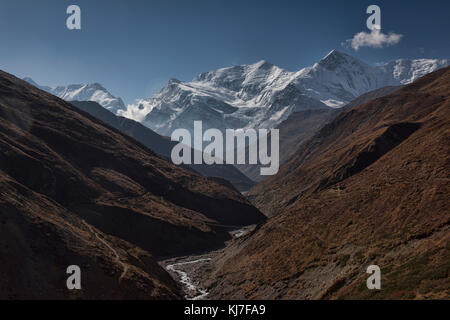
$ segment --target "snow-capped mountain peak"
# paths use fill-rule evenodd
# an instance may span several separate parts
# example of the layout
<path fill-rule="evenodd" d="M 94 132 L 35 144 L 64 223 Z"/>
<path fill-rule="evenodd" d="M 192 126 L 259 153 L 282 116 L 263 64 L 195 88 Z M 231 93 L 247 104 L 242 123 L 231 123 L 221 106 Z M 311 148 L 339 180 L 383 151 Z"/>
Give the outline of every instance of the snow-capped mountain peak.
<path fill-rule="evenodd" d="M 366 64 L 359 60 L 344 53 L 340 52 L 336 50 L 333 50 L 320 60 L 317 64 L 318 65 L 329 70 L 335 70 L 336 68 L 354 64 L 355 65 L 367 66 Z"/>
<path fill-rule="evenodd" d="M 120 110 L 126 110 L 125 105 L 121 98 L 116 97 L 111 94 L 99 83 L 85 84 L 73 84 L 65 86 L 50 87 L 46 86 L 40 86 L 29 77 L 22 79 L 39 88 L 67 101 L 95 101 L 105 108 L 116 114 Z"/>

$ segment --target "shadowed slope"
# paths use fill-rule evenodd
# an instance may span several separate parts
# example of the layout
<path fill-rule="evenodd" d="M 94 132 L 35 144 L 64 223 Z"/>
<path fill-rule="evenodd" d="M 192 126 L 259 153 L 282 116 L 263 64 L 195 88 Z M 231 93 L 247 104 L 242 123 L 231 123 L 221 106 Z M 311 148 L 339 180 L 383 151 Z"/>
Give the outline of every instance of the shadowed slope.
<path fill-rule="evenodd" d="M 312 137 L 326 124 L 331 121 L 342 112 L 350 109 L 356 106 L 387 95 L 400 88 L 399 86 L 389 86 L 369 92 L 360 96 L 343 107 L 339 109 L 330 109 L 305 110 L 292 113 L 288 118 L 281 123 L 278 127 L 280 135 L 279 147 L 280 157 L 280 166 L 287 162 L 294 154 L 300 146 Z M 237 165 L 238 168 L 246 175 L 256 181 L 260 182 L 270 177 L 260 175 L 260 165 Z M 250 195 L 254 194 L 250 190 Z"/>
<path fill-rule="evenodd" d="M 144 265 L 140 256 L 181 254 L 218 247 L 230 236 L 214 224 L 241 225 L 256 223 L 264 219 L 263 215 L 246 201 L 240 194 L 209 179 L 172 165 L 130 137 L 108 126 L 64 101 L 40 90 L 4 72 L 0 72 L 0 170 L 3 191 L 0 195 L 2 226 L 2 256 L 16 256 L 18 261 L 28 260 L 52 271 L 35 278 L 31 264 L 15 264 L 1 263 L 0 268 L 2 274 L 9 274 L 14 268 L 23 278 L 24 284 L 17 286 L 6 277 L 6 289 L 1 292 L 8 297 L 28 297 L 27 286 L 39 285 L 65 276 L 66 263 L 87 265 L 96 270 L 90 275 L 99 281 L 109 274 L 123 272 L 115 254 L 99 238 L 105 239 L 117 252 L 121 252 L 124 263 L 129 263 L 144 272 L 149 268 L 153 270 L 144 282 L 153 284 L 156 289 L 147 296 L 147 289 L 140 291 L 136 287 L 150 288 L 148 284 L 137 281 L 130 284 L 130 291 L 121 290 L 117 297 L 178 297 L 178 289 L 164 271 L 152 260 Z M 64 297 L 67 293 L 47 290 L 41 297 Z M 100 286 L 93 291 L 82 293 L 82 297 L 96 297 Z M 48 286 L 66 286 L 58 280 Z M 30 291 L 30 295 L 36 296 L 36 292 Z M 95 228 L 90 229 L 83 221 Z M 98 258 L 104 262 L 95 263 Z"/>
<path fill-rule="evenodd" d="M 82 110 L 89 113 L 102 121 L 139 141 L 147 147 L 165 158 L 170 159 L 172 149 L 177 143 L 166 137 L 161 136 L 150 129 L 135 121 L 123 117 L 117 116 L 107 110 L 95 102 L 87 101 L 72 101 L 71 103 Z M 205 176 L 210 177 L 224 179 L 232 183 L 234 187 L 241 191 L 246 191 L 256 184 L 232 165 L 208 165 L 204 164 L 198 165 L 193 164 L 184 166 Z"/>

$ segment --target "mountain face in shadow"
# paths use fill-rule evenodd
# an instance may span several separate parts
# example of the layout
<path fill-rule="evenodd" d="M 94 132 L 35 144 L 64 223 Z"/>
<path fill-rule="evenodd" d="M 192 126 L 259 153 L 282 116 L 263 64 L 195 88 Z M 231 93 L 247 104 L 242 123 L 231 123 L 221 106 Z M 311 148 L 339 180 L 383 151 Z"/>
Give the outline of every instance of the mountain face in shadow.
<path fill-rule="evenodd" d="M 154 152 L 169 158 L 172 147 L 177 143 L 171 142 L 169 138 L 164 137 L 145 127 L 137 122 L 127 118 L 117 116 L 100 105 L 96 102 L 92 101 L 71 101 L 70 103 L 76 107 L 88 113 L 116 129 L 132 137 L 143 144 Z"/>
<path fill-rule="evenodd" d="M 251 234 L 232 244 L 215 262 L 217 267 L 210 277 L 211 297 L 282 299 L 407 299 L 448 298 L 450 249 L 450 212 L 448 207 L 450 160 L 450 67 L 430 74 L 388 95 L 345 110 L 310 139 L 301 145 L 277 175 L 266 180 L 253 189 L 254 202 L 262 211 L 271 212 L 274 216 Z M 381 268 L 381 290 L 370 290 L 366 287 L 367 269 L 372 264 Z"/>
<path fill-rule="evenodd" d="M 137 141 L 64 101 L 4 72 L 0 73 L 0 257 L 8 257 L 1 262 L 0 298 L 175 298 L 180 297 L 180 289 L 152 257 L 168 256 L 200 251 L 222 246 L 229 236 L 225 230 L 217 225 L 231 225 L 236 226 L 257 223 L 264 220 L 264 216 L 238 193 L 207 178 L 171 164 Z M 83 291 L 69 292 L 65 286 L 66 268 L 70 265 L 79 265 L 82 271 Z"/>
<path fill-rule="evenodd" d="M 158 154 L 170 160 L 172 148 L 179 142 L 172 141 L 167 137 L 161 136 L 150 129 L 133 120 L 115 115 L 104 108 L 95 102 L 87 101 L 73 101 L 72 104 L 82 110 L 89 113 L 113 127 L 134 138 Z M 204 176 L 215 178 L 226 185 L 232 184 L 234 188 L 240 191 L 246 191 L 256 184 L 232 165 L 225 164 L 221 165 L 192 164 L 184 166 Z M 222 178 L 227 181 L 221 181 Z"/>
<path fill-rule="evenodd" d="M 337 115 L 358 105 L 389 94 L 400 88 L 400 86 L 389 86 L 380 89 L 374 90 L 360 96 L 343 107 L 339 109 L 323 109 L 298 111 L 293 113 L 278 126 L 280 138 L 279 143 L 280 165 L 286 163 L 302 144 L 308 140 L 319 130 L 326 124 L 334 119 Z M 253 180 L 260 182 L 270 176 L 260 176 L 260 165 L 237 165 L 236 167 Z"/>

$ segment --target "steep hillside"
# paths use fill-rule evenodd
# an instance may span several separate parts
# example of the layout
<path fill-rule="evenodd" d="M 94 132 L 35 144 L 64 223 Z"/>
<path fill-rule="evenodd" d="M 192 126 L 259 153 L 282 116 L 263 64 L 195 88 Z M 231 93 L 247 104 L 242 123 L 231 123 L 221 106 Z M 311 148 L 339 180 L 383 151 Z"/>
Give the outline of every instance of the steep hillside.
<path fill-rule="evenodd" d="M 0 299 L 151 299 L 181 299 L 183 295 L 175 281 L 162 269 L 148 252 L 116 237 L 105 234 L 88 224 L 74 212 L 63 207 L 48 197 L 33 191 L 16 181 L 0 170 L 0 254 L 1 260 Z M 82 290 L 69 291 L 66 286 L 66 281 L 69 276 L 66 271 L 71 264 L 81 267 L 81 280 Z"/>
<path fill-rule="evenodd" d="M 1 214 L 1 257 L 13 257 L 0 265 L 1 274 L 14 272 L 22 277 L 20 282 L 8 282 L 12 277 L 1 280 L 1 295 L 7 297 L 64 297 L 65 293 L 57 292 L 61 286 L 60 280 L 66 276 L 62 266 L 79 263 L 93 271 L 89 276 L 95 288 L 87 287 L 83 297 L 100 297 L 99 292 L 117 285 L 117 277 L 126 264 L 131 264 L 129 276 L 133 278 L 127 289 L 115 294 L 119 297 L 178 297 L 178 290 L 167 274 L 149 257 L 180 254 L 214 248 L 222 245 L 229 236 L 219 225 L 245 225 L 262 221 L 265 217 L 238 193 L 211 180 L 175 166 L 160 157 L 132 138 L 110 127 L 66 102 L 4 72 L 0 72 L 0 169 L 2 190 L 0 194 Z M 41 285 L 43 292 L 30 290 Z M 48 268 L 41 276 L 37 276 L 44 268 Z"/>
<path fill-rule="evenodd" d="M 342 108 L 340 109 L 341 113 L 343 111 L 347 111 L 361 104 L 363 104 L 371 101 L 372 100 L 386 96 L 394 92 L 402 87 L 403 86 L 387 86 L 385 87 L 371 91 L 360 96 L 353 100 Z"/>
<path fill-rule="evenodd" d="M 279 213 L 251 234 L 236 242 L 215 260 L 216 269 L 209 281 L 212 297 L 243 298 L 282 298 L 333 299 L 362 298 L 367 299 L 450 298 L 450 271 L 450 212 L 448 205 L 450 190 L 450 67 L 426 76 L 386 96 L 358 106 L 342 113 L 299 149 L 278 174 L 253 190 L 259 208 Z M 382 290 L 367 290 L 366 285 L 366 268 L 373 264 L 380 266 L 382 275 Z"/>

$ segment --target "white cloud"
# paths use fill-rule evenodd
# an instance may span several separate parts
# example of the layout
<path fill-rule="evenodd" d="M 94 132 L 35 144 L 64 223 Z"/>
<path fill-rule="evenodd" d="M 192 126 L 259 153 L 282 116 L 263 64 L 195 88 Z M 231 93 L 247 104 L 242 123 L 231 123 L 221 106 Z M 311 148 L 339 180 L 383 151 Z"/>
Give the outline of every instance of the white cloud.
<path fill-rule="evenodd" d="M 363 47 L 381 48 L 399 43 L 403 35 L 394 33 L 385 34 L 380 31 L 382 30 L 377 29 L 373 29 L 370 33 L 364 32 L 360 32 L 356 34 L 352 39 L 349 39 L 342 43 L 343 46 L 349 45 L 356 51 Z"/>

